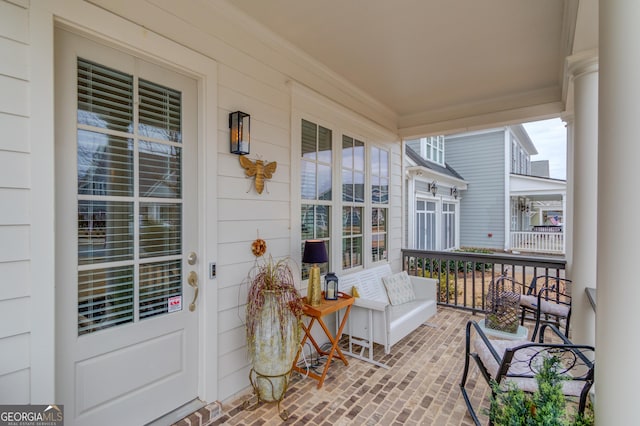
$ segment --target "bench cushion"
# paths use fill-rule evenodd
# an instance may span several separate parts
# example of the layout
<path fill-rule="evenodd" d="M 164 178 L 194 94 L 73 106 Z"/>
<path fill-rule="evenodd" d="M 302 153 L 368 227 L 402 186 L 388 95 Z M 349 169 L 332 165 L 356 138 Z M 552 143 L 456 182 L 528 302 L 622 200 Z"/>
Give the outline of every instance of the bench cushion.
<path fill-rule="evenodd" d="M 381 278 L 385 287 L 390 303 L 394 306 L 403 304 L 412 301 L 416 299 L 412 284 L 409 279 L 408 275 L 405 271 Z"/>

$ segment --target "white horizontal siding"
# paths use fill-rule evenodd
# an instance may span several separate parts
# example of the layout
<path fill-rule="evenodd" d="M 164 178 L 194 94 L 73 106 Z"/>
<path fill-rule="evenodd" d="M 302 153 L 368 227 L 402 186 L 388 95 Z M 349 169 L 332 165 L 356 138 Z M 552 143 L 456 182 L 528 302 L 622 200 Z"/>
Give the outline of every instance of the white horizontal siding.
<path fill-rule="evenodd" d="M 30 155 L 24 153 L 16 152 L 0 151 L 0 187 L 9 188 L 29 188 L 31 185 Z"/>
<path fill-rule="evenodd" d="M 0 74 L 3 75 L 20 79 L 27 79 L 28 67 L 28 47 L 24 44 L 10 39 L 0 38 L 0 58 L 11 58 L 11 60 L 4 60 L 0 61 Z"/>
<path fill-rule="evenodd" d="M 24 117 L 0 113 L 0 129 L 2 129 L 2 136 L 0 139 L 0 150 L 23 152 L 30 152 L 29 132 L 28 128 L 29 122 L 28 118 Z"/>
<path fill-rule="evenodd" d="M 25 333 L 5 338 L 0 340 L 0 376 L 12 373 L 16 371 L 28 369 L 29 367 L 30 355 L 30 335 Z"/>
<path fill-rule="evenodd" d="M 289 223 L 288 218 L 284 219 L 279 219 L 269 220 L 257 219 L 252 222 L 251 228 L 245 223 L 237 221 L 220 221 L 218 232 L 218 243 L 230 243 L 240 241 L 246 241 L 251 242 L 257 238 L 258 230 L 260 238 L 267 240 L 279 237 L 283 235 L 287 235 L 289 231 Z"/>
<path fill-rule="evenodd" d="M 0 241 L 4 242 L 0 246 L 0 261 L 5 262 L 28 260 L 30 255 L 30 248 L 29 246 L 30 234 L 28 226 L 0 226 Z"/>
<path fill-rule="evenodd" d="M 28 12 L 24 5 L 15 4 L 4 1 L 0 1 L 0 35 L 6 38 L 26 44 L 29 40 L 28 25 Z"/>
<path fill-rule="evenodd" d="M 221 349 L 219 353 L 223 354 L 227 352 L 232 352 L 242 348 L 246 345 L 246 334 L 244 326 L 240 326 L 225 332 L 221 332 L 219 336 L 219 345 Z M 241 313 L 244 314 L 244 309 L 241 309 Z"/>
<path fill-rule="evenodd" d="M 24 189 L 0 188 L 0 225 L 20 225 L 30 223 L 31 217 L 31 213 L 29 195 L 30 195 L 28 190 Z"/>
<path fill-rule="evenodd" d="M 242 327 L 244 331 L 245 311 L 243 306 L 225 310 L 219 310 L 219 322 L 220 326 L 219 329 L 220 333 L 225 333 L 238 327 Z"/>
<path fill-rule="evenodd" d="M 30 369 L 24 369 L 0 376 L 0 403 L 5 404 L 30 404 Z"/>
<path fill-rule="evenodd" d="M 228 221 L 237 220 L 244 221 L 263 220 L 267 219 L 271 220 L 284 219 L 289 218 L 289 205 L 288 201 L 272 201 L 267 194 L 262 193 L 262 201 L 258 196 L 246 195 L 255 199 L 225 199 L 219 198 L 220 207 L 219 208 L 219 221 Z M 241 190 L 242 186 L 237 188 Z"/>
<path fill-rule="evenodd" d="M 0 346 L 0 404 L 30 404 L 31 356 L 30 340 L 31 336 L 31 268 L 30 255 L 31 195 L 29 190 L 31 183 L 29 128 L 29 99 L 30 95 L 29 78 L 29 17 L 27 1 L 13 0 L 9 2 L 0 0 L 0 99 L 0 186 L 0 266 Z"/>
<path fill-rule="evenodd" d="M 26 81 L 6 76 L 0 75 L 0 92 L 3 96 L 0 96 L 0 112 L 23 116 L 28 116 L 29 112 L 29 106 L 28 102 L 29 90 L 28 84 Z"/>
<path fill-rule="evenodd" d="M 276 257 L 289 255 L 290 238 L 290 138 L 289 134 L 290 120 L 289 95 L 283 75 L 275 79 L 256 75 L 267 69 L 263 64 L 239 72 L 237 66 L 224 64 L 219 65 L 218 127 L 218 169 L 217 173 L 218 213 L 218 284 L 218 309 L 221 317 L 218 338 L 219 357 L 218 362 L 220 399 L 224 400 L 248 387 L 249 361 L 247 355 L 244 322 L 244 307 L 248 290 L 246 280 L 248 272 L 255 266 L 255 258 L 251 252 L 251 243 L 259 236 L 267 241 L 268 253 Z M 266 180 L 263 194 L 256 193 L 254 178 L 247 178 L 237 156 L 229 154 L 228 113 L 238 110 L 251 114 L 251 152 L 247 157 L 253 161 L 260 159 L 267 163 L 277 161 L 277 168 L 271 180 Z"/>
<path fill-rule="evenodd" d="M 20 298 L 6 300 L 0 301 L 0 335 L 4 338 L 26 333 L 30 332 L 30 313 L 31 315 L 30 300 L 29 296 Z"/>
<path fill-rule="evenodd" d="M 0 300 L 14 299 L 19 298 L 25 298 L 31 294 L 31 274 L 30 263 L 27 259 L 23 261 L 16 261 L 12 262 L 8 261 L 0 262 L 0 277 L 3 277 L 0 281 Z"/>

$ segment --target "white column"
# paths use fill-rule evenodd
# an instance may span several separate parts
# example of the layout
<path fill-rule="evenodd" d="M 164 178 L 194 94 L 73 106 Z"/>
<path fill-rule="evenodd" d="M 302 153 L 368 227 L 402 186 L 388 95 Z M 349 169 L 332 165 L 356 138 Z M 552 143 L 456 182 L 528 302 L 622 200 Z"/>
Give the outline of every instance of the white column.
<path fill-rule="evenodd" d="M 572 183 L 569 191 L 572 195 L 570 213 L 571 228 L 567 236 L 571 241 L 571 251 L 567 259 L 567 276 L 573 280 L 572 297 L 571 339 L 576 343 L 595 344 L 595 315 L 585 292 L 585 287 L 596 287 L 597 257 L 597 243 L 596 232 L 598 221 L 597 209 L 598 145 L 598 63 L 597 52 L 586 52 L 568 57 L 568 64 L 574 87 L 574 118 L 568 152 L 570 160 L 572 176 L 567 179 Z"/>
<path fill-rule="evenodd" d="M 562 252 L 565 253 L 565 257 L 566 255 L 566 242 L 567 236 L 566 238 L 567 233 L 566 233 L 567 211 L 567 196 L 566 194 L 562 194 L 562 221 L 563 225 L 562 230 L 563 235 L 562 236 Z"/>
<path fill-rule="evenodd" d="M 640 327 L 640 282 L 638 275 L 640 260 L 640 201 L 637 195 L 640 178 L 640 50 L 637 45 L 640 38 L 640 1 L 610 1 L 606 0 L 599 3 L 600 78 L 598 192 L 598 272 L 596 346 L 596 425 L 629 425 L 638 423 L 638 385 L 640 374 L 638 369 L 640 342 L 638 338 Z"/>

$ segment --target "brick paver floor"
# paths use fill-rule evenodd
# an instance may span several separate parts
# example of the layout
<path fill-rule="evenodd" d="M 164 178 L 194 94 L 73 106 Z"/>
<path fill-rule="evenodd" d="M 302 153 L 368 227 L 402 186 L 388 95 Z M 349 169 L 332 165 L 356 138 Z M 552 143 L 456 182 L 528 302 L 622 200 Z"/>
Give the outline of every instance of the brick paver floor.
<path fill-rule="evenodd" d="M 459 385 L 464 364 L 465 325 L 469 319 L 481 320 L 484 316 L 450 308 L 438 307 L 438 313 L 430 321 L 393 346 L 390 354 L 385 356 L 383 346 L 375 345 L 375 359 L 387 364 L 390 368 L 385 369 L 360 360 L 348 357 L 349 366 L 345 366 L 339 359 L 332 362 L 323 387 L 317 390 L 316 381 L 294 372 L 287 393 L 281 405 L 290 414 L 286 422 L 279 417 L 277 403 L 264 403 L 253 411 L 244 410 L 241 405 L 252 396 L 249 392 L 227 403 L 223 403 L 221 416 L 211 424 L 248 425 L 388 425 L 473 425 L 460 392 Z M 488 407 L 490 390 L 476 368 L 473 362 L 467 385 L 478 414 Z M 480 415 L 481 421 L 486 422 L 488 417 Z"/>

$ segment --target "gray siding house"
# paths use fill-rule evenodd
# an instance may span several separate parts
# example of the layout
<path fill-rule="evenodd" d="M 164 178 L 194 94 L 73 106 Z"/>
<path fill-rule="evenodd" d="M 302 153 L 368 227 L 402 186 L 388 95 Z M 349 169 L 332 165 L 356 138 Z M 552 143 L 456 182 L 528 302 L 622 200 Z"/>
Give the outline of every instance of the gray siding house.
<path fill-rule="evenodd" d="M 508 207 L 508 162 L 505 157 L 509 147 L 505 138 L 505 128 L 484 132 L 447 136 L 445 142 L 447 163 L 461 174 L 468 183 L 469 187 L 461 199 L 460 238 L 460 245 L 464 247 L 479 247 L 495 249 L 505 249 L 507 230 L 506 228 Z"/>
<path fill-rule="evenodd" d="M 511 125 L 487 130 L 409 140 L 404 143 L 407 163 L 406 224 L 405 240 L 408 247 L 426 250 L 448 250 L 463 247 L 486 248 L 486 249 L 551 253 L 564 253 L 564 234 L 562 226 L 566 189 L 566 181 L 549 178 L 544 166 L 547 162 L 531 162 L 530 157 L 538 153 L 523 125 Z"/>

